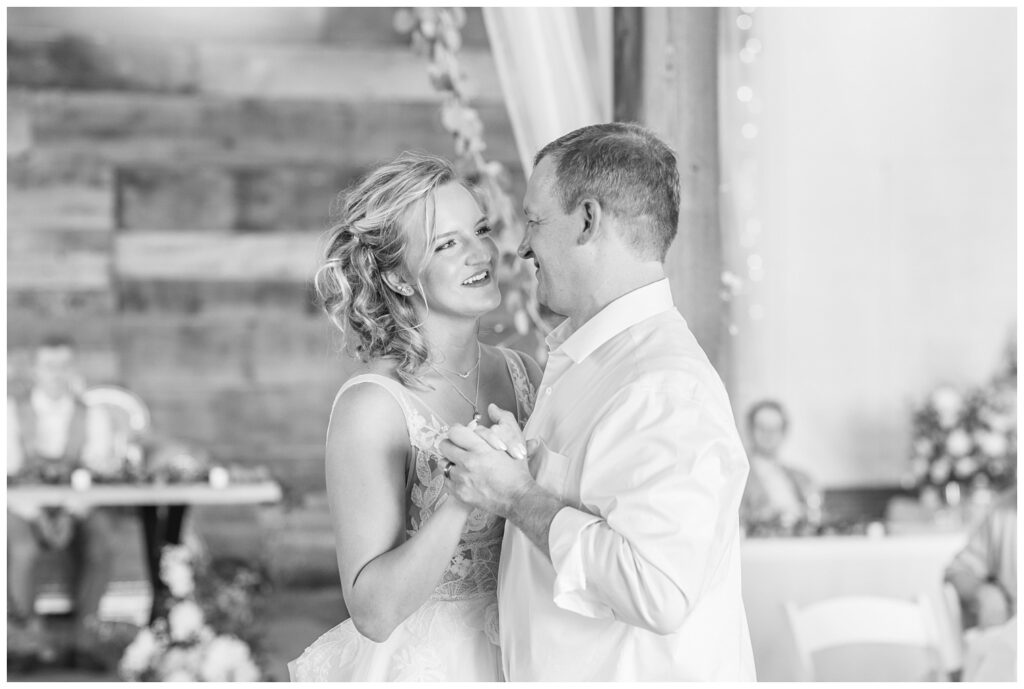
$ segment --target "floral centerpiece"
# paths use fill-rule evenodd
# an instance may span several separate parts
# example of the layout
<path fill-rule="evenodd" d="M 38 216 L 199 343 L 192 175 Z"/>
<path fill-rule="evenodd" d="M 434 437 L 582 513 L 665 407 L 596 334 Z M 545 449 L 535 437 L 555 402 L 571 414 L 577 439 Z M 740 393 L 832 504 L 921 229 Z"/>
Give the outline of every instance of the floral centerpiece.
<path fill-rule="evenodd" d="M 258 660 L 259 631 L 254 623 L 258 618 L 254 610 L 257 599 L 265 590 L 265 581 L 257 572 L 236 563 L 210 564 L 197 552 L 185 546 L 169 546 L 164 549 L 160 566 L 160 576 L 170 593 L 165 616 L 139 631 L 122 655 L 119 665 L 119 674 L 125 681 L 261 681 L 265 675 Z"/>
<path fill-rule="evenodd" d="M 1014 481 L 1016 473 L 1017 439 L 1016 414 L 1016 372 L 1014 347 L 1012 359 L 991 382 L 978 388 L 962 391 L 947 385 L 939 387 L 914 411 L 911 471 L 917 487 L 923 492 L 939 491 L 948 501 L 965 491 L 1003 488 Z"/>

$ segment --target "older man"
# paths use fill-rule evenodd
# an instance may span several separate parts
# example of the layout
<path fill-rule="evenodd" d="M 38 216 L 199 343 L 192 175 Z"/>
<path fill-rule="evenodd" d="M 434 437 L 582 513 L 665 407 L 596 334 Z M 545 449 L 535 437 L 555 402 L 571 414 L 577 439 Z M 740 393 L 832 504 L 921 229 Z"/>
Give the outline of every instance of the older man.
<path fill-rule="evenodd" d="M 507 518 L 499 579 L 500 641 L 508 680 L 754 680 L 753 657 L 741 594 L 738 508 L 749 468 L 724 387 L 673 303 L 663 263 L 678 222 L 679 180 L 674 153 L 656 137 L 638 125 L 617 123 L 586 127 L 559 138 L 539 151 L 525 197 L 526 233 L 518 254 L 536 264 L 539 300 L 567 319 L 547 337 L 550 354 L 532 417 L 521 437 L 510 414 L 492 407 L 492 429 L 452 428 L 441 449 L 452 463 L 447 469 L 451 490 L 462 500 Z"/>

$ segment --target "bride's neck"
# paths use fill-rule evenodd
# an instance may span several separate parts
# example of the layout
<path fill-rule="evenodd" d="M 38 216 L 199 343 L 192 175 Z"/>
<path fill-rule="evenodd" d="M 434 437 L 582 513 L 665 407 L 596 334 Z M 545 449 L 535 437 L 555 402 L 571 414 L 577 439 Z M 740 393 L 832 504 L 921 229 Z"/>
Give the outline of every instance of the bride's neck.
<path fill-rule="evenodd" d="M 424 325 L 423 332 L 436 364 L 449 370 L 467 371 L 477 363 L 480 353 L 478 337 L 479 319 L 439 322 L 429 322 Z"/>

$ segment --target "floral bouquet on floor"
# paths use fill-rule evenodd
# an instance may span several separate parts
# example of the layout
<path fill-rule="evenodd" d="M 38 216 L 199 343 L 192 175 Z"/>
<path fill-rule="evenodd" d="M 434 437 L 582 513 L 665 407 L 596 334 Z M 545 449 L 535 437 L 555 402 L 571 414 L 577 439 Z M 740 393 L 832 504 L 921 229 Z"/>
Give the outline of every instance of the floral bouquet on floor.
<path fill-rule="evenodd" d="M 125 650 L 119 665 L 119 675 L 126 681 L 168 681 L 253 682 L 265 679 L 258 658 L 259 639 L 254 608 L 267 587 L 265 579 L 258 572 L 232 562 L 208 565 L 199 554 L 185 546 L 167 546 L 161 558 L 160 576 L 170 593 L 166 616 L 141 629 Z"/>

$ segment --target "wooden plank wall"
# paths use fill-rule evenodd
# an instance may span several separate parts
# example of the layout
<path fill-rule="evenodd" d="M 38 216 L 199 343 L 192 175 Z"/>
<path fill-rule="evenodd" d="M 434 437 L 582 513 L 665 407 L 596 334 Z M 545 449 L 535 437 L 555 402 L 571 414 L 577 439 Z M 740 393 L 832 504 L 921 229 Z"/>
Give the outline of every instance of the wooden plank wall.
<path fill-rule="evenodd" d="M 8 10 L 8 308 L 9 378 L 23 379 L 32 346 L 48 333 L 68 332 L 78 340 L 85 375 L 94 383 L 113 382 L 133 389 L 151 405 L 156 431 L 206 447 L 217 460 L 265 463 L 296 491 L 322 487 L 322 445 L 331 400 L 347 369 L 336 337 L 313 305 L 309 283 L 334 195 L 373 165 L 411 147 L 451 156 L 452 142 L 439 125 L 438 98 L 429 85 L 424 62 L 392 28 L 391 8 L 282 8 L 206 10 L 141 9 L 13 8 Z M 506 163 L 520 181 L 521 170 L 479 10 L 470 10 L 463 59 L 477 92 L 491 157 Z"/>

